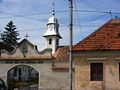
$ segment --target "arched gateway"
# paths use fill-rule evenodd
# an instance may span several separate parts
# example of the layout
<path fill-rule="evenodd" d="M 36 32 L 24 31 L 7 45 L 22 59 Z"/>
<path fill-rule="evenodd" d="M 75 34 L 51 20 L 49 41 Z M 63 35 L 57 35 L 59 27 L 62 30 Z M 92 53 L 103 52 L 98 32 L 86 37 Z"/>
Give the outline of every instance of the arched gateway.
<path fill-rule="evenodd" d="M 5 50 L 1 50 L 0 51 L 1 54 L 0 59 L 0 78 L 2 78 L 6 84 L 7 90 L 38 90 L 39 87 L 39 90 L 58 90 L 63 89 L 61 88 L 67 89 L 68 85 L 68 67 L 66 67 L 68 64 L 67 60 L 69 50 L 65 47 L 64 46 L 62 47 L 57 48 L 57 49 L 56 53 L 52 54 L 52 49 L 48 48 L 43 49 L 45 50 L 39 51 L 37 50 L 36 46 L 32 44 L 32 43 L 25 39 L 23 39 L 13 50 L 9 52 Z M 52 41 L 57 41 L 51 44 L 54 45 L 52 46 L 58 45 L 58 41 L 57 37 L 55 37 L 56 39 Z M 4 49 L 4 47 L 2 48 Z M 7 48 L 9 48 L 8 46 Z"/>
<path fill-rule="evenodd" d="M 33 68 L 29 66 L 25 65 L 20 65 L 16 66 L 10 69 L 7 73 L 7 78 L 8 90 L 38 90 L 39 76 L 39 72 Z"/>

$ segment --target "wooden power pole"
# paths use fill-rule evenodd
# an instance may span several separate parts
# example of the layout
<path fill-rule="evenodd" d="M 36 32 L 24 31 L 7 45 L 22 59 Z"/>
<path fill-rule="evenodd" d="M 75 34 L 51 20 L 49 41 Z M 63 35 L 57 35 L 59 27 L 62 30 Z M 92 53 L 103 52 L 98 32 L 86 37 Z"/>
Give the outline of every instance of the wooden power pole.
<path fill-rule="evenodd" d="M 69 59 L 69 90 L 73 90 L 73 83 L 72 85 L 73 81 L 73 57 L 72 53 L 73 41 L 73 4 L 72 0 L 67 0 L 69 1 L 70 15 L 70 22 L 69 26 L 70 34 L 69 33 L 70 37 L 69 35 L 70 39 L 70 43 L 69 48 L 70 48 Z"/>

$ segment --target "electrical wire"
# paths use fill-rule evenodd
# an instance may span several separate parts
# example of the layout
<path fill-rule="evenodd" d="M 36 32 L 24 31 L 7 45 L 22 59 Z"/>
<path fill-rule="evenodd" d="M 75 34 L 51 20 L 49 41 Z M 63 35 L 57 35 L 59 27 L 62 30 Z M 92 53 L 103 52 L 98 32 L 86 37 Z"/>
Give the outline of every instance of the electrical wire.
<path fill-rule="evenodd" d="M 93 5 L 95 5 L 93 2 L 92 5 L 90 5 L 92 4 L 87 2 L 89 1 L 83 0 L 80 1 L 85 4 L 91 8 L 94 9 L 99 10 L 99 8 Z"/>
<path fill-rule="evenodd" d="M 99 16 L 98 16 L 90 20 L 89 19 L 89 23 L 99 19 L 108 14 L 104 14 Z"/>
<path fill-rule="evenodd" d="M 38 30 L 46 29 L 44 26 L 43 28 L 39 28 L 29 29 L 20 29 L 17 31 L 27 31 Z"/>
<path fill-rule="evenodd" d="M 15 16 L 20 17 L 26 18 L 39 21 L 40 19 L 33 18 L 31 17 L 27 17 L 23 15 L 13 14 L 0 11 L 0 13 L 8 14 L 9 15 L 13 15 L 15 18 Z"/>
<path fill-rule="evenodd" d="M 1 11 L 0 12 L 1 13 L 11 15 L 13 16 L 4 17 L 0 18 L 1 19 L 9 18 L 22 17 L 32 19 L 36 20 L 36 18 L 32 18 L 27 16 L 32 16 L 44 14 L 50 14 L 52 12 L 44 12 L 33 14 L 21 15 L 8 13 Z M 55 11 L 58 13 L 70 12 L 68 10 L 64 10 L 62 11 Z M 37 20 L 39 20 L 38 18 Z"/>
<path fill-rule="evenodd" d="M 44 27 L 43 28 L 39 28 L 27 29 L 19 29 L 17 30 L 21 32 L 25 31 L 29 31 L 38 30 L 36 31 L 40 30 L 38 31 L 43 30 L 48 28 Z M 82 25 L 80 26 L 91 27 L 99 27 L 99 25 Z M 79 28 L 79 25 L 75 24 L 77 25 L 72 25 L 74 26 L 78 26 Z M 63 25 L 65 26 L 60 26 L 63 27 L 69 27 L 67 26 Z M 60 31 L 62 31 L 61 29 Z"/>
<path fill-rule="evenodd" d="M 14 17 L 12 18 L 17 17 L 22 17 L 31 19 L 35 19 L 36 21 L 36 18 L 29 17 L 27 16 L 32 16 L 44 14 L 50 14 L 52 12 L 44 12 L 32 14 L 21 15 L 17 14 L 5 13 L 7 12 L 0 11 L 0 13 L 11 15 L 13 16 L 4 17 L 0 18 L 1 19 L 9 18 Z M 72 11 L 76 12 L 79 13 L 79 12 L 84 13 L 107 13 L 112 14 L 112 13 L 116 14 L 120 14 L 120 12 L 108 11 L 102 11 L 88 10 L 76 10 L 78 9 Z M 59 11 L 55 11 L 58 13 L 62 13 L 69 12 L 69 10 L 63 10 Z M 75 6 L 77 9 L 76 5 Z M 39 20 L 38 18 L 37 20 Z"/>
<path fill-rule="evenodd" d="M 77 10 L 77 6 L 75 4 L 75 10 L 72 10 L 77 13 L 77 17 L 78 21 L 78 25 L 72 25 L 74 26 L 78 26 L 78 27 L 82 26 L 95 27 L 99 27 L 96 25 L 81 25 L 80 22 L 79 13 L 78 15 L 79 12 L 83 12 L 84 14 L 84 12 L 95 13 L 104 13 L 104 14 L 94 18 L 95 19 L 90 20 L 89 22 L 95 21 L 95 20 L 99 19 L 107 14 L 115 13 L 116 14 L 120 14 L 119 12 L 105 11 L 96 11 L 92 10 L 94 11 L 86 10 Z M 41 20 L 39 19 L 34 18 L 30 17 L 26 17 L 29 16 L 34 16 L 35 15 L 48 14 L 52 12 L 44 12 L 33 14 L 21 15 L 8 13 L 1 11 L 0 12 L 1 13 L 11 15 L 13 16 L 9 16 L 12 17 L 21 17 L 25 18 L 32 19 L 39 21 Z M 45 27 L 41 28 L 34 29 L 22 30 L 18 30 L 20 31 L 24 31 L 37 30 L 45 29 Z M 55 11 L 58 13 L 70 12 L 68 11 L 70 10 L 63 10 L 59 11 Z M 2 17 L 4 18 L 0 18 L 0 19 L 9 18 L 9 17 Z M 67 25 L 63 26 L 60 27 L 68 27 L 68 25 L 66 26 Z M 76 4 L 76 2 L 73 3 Z"/>
<path fill-rule="evenodd" d="M 78 20 L 79 27 L 81 30 L 81 27 L 79 15 L 77 11 L 78 10 L 77 7 L 75 0 L 74 0 L 74 4 L 76 11 L 77 18 Z"/>

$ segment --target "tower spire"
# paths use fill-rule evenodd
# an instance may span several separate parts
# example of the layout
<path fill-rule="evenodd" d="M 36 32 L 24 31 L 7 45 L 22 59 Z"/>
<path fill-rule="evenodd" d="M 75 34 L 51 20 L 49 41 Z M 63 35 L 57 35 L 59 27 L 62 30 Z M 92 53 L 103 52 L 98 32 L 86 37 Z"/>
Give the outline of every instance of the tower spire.
<path fill-rule="evenodd" d="M 52 9 L 52 14 L 54 17 L 55 13 L 55 5 L 54 0 L 53 0 L 52 4 L 53 8 L 52 6 L 53 11 Z"/>
<path fill-rule="evenodd" d="M 47 26 L 48 28 L 46 32 L 43 37 L 47 38 L 46 39 L 47 44 L 46 42 L 47 46 L 47 48 L 51 48 L 52 49 L 52 53 L 55 53 L 56 50 L 59 45 L 59 39 L 61 39 L 62 38 L 60 34 L 59 33 L 59 24 L 57 18 L 55 16 L 55 7 L 54 0 L 53 0 L 52 5 L 53 6 L 52 15 L 48 20 Z"/>

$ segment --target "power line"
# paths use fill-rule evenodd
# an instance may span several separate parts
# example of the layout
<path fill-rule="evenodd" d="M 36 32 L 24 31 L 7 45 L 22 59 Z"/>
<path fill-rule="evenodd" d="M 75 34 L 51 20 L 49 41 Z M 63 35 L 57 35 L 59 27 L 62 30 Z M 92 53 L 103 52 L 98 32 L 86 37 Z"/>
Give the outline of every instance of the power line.
<path fill-rule="evenodd" d="M 107 11 L 102 11 L 90 10 L 77 10 L 78 13 L 79 12 L 89 13 L 87 12 L 91 13 L 110 13 Z M 76 11 L 76 9 L 75 11 L 74 9 L 75 13 Z"/>
<path fill-rule="evenodd" d="M 44 14 L 50 14 L 52 12 L 44 12 L 32 14 L 21 15 L 17 14 L 5 13 L 7 12 L 0 11 L 0 13 L 11 15 L 13 16 L 4 17 L 0 18 L 1 19 L 10 18 L 21 17 L 30 19 L 39 20 L 40 20 L 40 19 L 29 17 L 27 16 L 32 16 Z M 75 4 L 76 10 L 72 10 L 75 12 L 80 13 L 78 12 L 85 13 L 104 13 L 113 14 L 111 13 L 116 14 L 120 14 L 120 12 L 108 11 L 102 11 L 88 10 L 77 10 L 77 8 Z M 70 12 L 67 10 L 62 10 L 60 11 L 55 11 L 58 13 Z M 77 16 L 78 18 L 78 15 Z"/>
<path fill-rule="evenodd" d="M 85 26 L 90 27 L 99 27 L 101 25 L 86 25 L 88 24 L 84 25 L 80 25 L 83 26 L 80 28 L 84 28 L 82 27 L 84 26 L 87 27 Z M 78 25 L 72 25 L 75 26 L 80 26 Z"/>
<path fill-rule="evenodd" d="M 47 28 L 36 28 L 32 29 L 23 29 L 17 30 L 21 32 L 28 31 L 34 31 L 32 30 L 38 31 L 46 29 Z M 94 25 L 83 25 L 81 26 L 92 27 L 98 27 L 100 26 Z M 74 26 L 78 26 L 79 28 L 79 25 L 72 25 Z M 64 31 L 62 29 L 59 31 Z M 61 26 L 64 27 L 66 26 Z"/>
<path fill-rule="evenodd" d="M 21 15 L 13 15 L 12 13 L 12 16 L 4 17 L 0 18 L 1 19 L 9 18 L 20 17 L 29 16 L 33 16 L 43 14 L 49 14 L 51 12 L 44 12 L 42 13 L 37 14 L 33 14 Z M 3 12 L 2 13 L 11 15 L 11 14 Z M 1 12 L 0 11 L 0 13 L 1 13 Z"/>
<path fill-rule="evenodd" d="M 102 11 L 90 10 L 76 10 L 78 11 L 74 10 L 75 12 L 79 12 L 88 13 L 108 13 L 108 14 L 112 13 L 116 14 L 120 14 L 120 12 L 115 12 L 110 10 L 108 11 Z"/>
<path fill-rule="evenodd" d="M 11 15 L 13 16 L 4 17 L 0 18 L 1 19 L 9 18 L 22 17 L 31 19 L 35 19 L 36 21 L 36 18 L 32 18 L 27 16 L 32 16 L 44 14 L 50 14 L 52 12 L 44 12 L 33 14 L 29 14 L 23 15 L 13 14 L 0 11 L 0 13 Z M 68 10 L 64 10 L 60 11 L 56 11 L 57 13 L 61 13 L 68 12 Z M 39 20 L 38 18 L 37 20 Z"/>
<path fill-rule="evenodd" d="M 40 30 L 38 31 L 43 30 L 48 28 L 46 27 L 43 27 L 39 28 L 35 28 L 23 29 L 16 29 L 21 32 L 27 31 L 38 30 L 36 31 Z M 96 25 L 98 24 L 94 25 L 96 24 L 92 25 L 93 24 L 89 25 L 91 24 L 81 24 L 82 27 L 86 27 L 84 26 L 89 27 L 99 27 L 101 25 Z M 64 24 L 60 24 L 60 27 L 64 27 L 68 28 L 68 25 Z M 73 24 L 73 26 L 78 27 L 79 27 L 79 24 Z M 61 31 L 61 30 L 60 29 L 60 31 Z"/>
<path fill-rule="evenodd" d="M 37 31 L 40 30 L 38 31 L 43 30 L 48 28 L 44 27 L 41 27 L 43 28 L 38 28 L 26 29 L 19 29 L 17 30 L 21 32 L 28 31 L 32 31 L 33 30 Z M 91 27 L 99 27 L 99 25 L 91 25 L 85 24 L 87 25 L 84 24 L 80 26 Z M 60 27 L 67 27 L 69 26 L 63 25 Z M 74 26 L 78 26 L 79 28 L 79 25 L 77 24 L 72 25 Z M 62 31 L 61 29 L 60 31 Z"/>
<path fill-rule="evenodd" d="M 30 17 L 27 17 L 23 15 L 13 14 L 0 11 L 0 13 L 8 14 L 9 15 L 13 15 L 13 17 L 17 16 L 15 17 L 21 17 L 30 19 L 37 20 L 41 20 L 39 19 L 34 18 Z M 4 19 L 3 17 L 2 19 Z"/>
<path fill-rule="evenodd" d="M 39 28 L 29 29 L 21 29 L 17 31 L 27 31 L 38 30 L 46 29 L 44 26 L 43 28 Z"/>
<path fill-rule="evenodd" d="M 103 15 L 98 16 L 90 20 L 89 22 L 92 22 L 96 20 L 101 18 L 107 14 L 103 14 Z"/>
<path fill-rule="evenodd" d="M 120 13 L 116 12 L 108 11 L 97 11 L 83 10 L 77 10 L 77 6 L 75 4 L 76 8 L 74 11 L 74 12 L 78 12 L 77 13 L 78 23 L 79 21 L 78 25 L 73 24 L 75 25 L 72 26 L 78 26 L 78 27 L 82 26 L 95 27 L 100 27 L 96 25 L 81 25 L 80 23 L 79 14 L 78 13 L 80 12 L 84 12 L 97 13 L 103 13 L 105 14 L 103 15 L 93 18 L 95 19 L 90 20 L 90 22 L 94 21 L 104 16 L 105 15 L 107 14 L 105 13 L 109 14 L 114 13 L 120 14 Z M 16 17 L 14 16 L 18 17 L 22 17 L 32 19 L 41 21 L 39 20 L 41 19 L 39 19 L 28 17 L 27 16 L 37 15 L 44 14 L 48 14 L 52 12 L 44 12 L 33 14 L 21 15 L 8 13 L 0 11 L 0 13 L 9 14 L 10 15 L 14 15 L 10 17 Z M 32 29 L 18 30 L 21 31 L 27 31 L 36 30 L 47 29 L 44 27 L 42 28 L 36 28 L 38 29 L 34 28 L 36 29 Z M 65 12 L 68 12 L 68 10 L 62 10 L 60 11 L 55 11 L 59 13 Z M 65 25 L 63 26 L 63 25 L 61 27 L 69 27 Z M 0 17 L 0 19 L 1 19 L 1 18 Z"/>
<path fill-rule="evenodd" d="M 79 15 L 77 11 L 77 8 L 75 0 L 74 0 L 74 4 L 76 11 L 76 13 L 78 21 L 79 26 L 81 29 L 80 25 L 81 27 Z"/>

